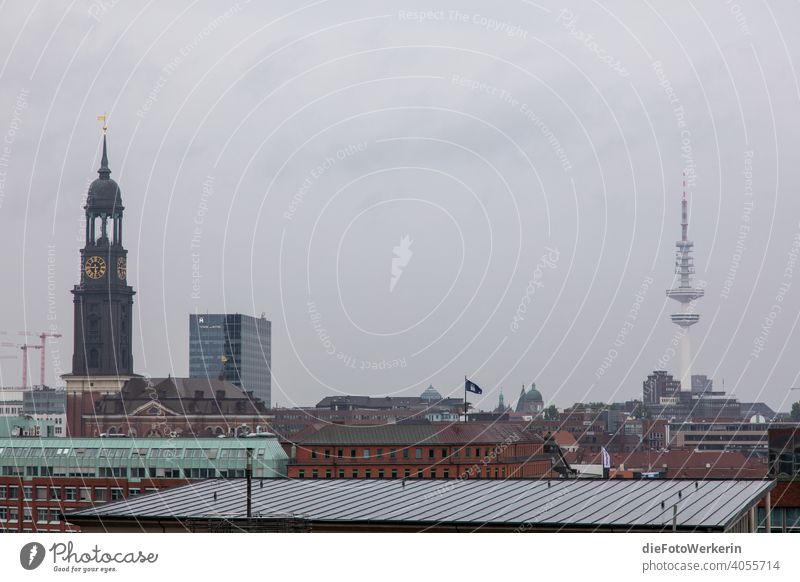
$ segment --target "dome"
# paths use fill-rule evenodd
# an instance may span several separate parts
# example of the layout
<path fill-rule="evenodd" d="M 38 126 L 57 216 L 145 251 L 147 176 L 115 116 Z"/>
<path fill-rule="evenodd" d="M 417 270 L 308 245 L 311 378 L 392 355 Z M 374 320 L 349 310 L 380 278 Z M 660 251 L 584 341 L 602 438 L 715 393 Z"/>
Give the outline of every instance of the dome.
<path fill-rule="evenodd" d="M 108 177 L 100 177 L 92 182 L 89 187 L 87 198 L 87 207 L 96 210 L 106 210 L 110 213 L 114 211 L 123 210 L 121 192 L 117 183 L 112 179 Z"/>
<path fill-rule="evenodd" d="M 108 166 L 106 139 L 105 134 L 103 137 L 103 149 L 102 153 L 101 166 L 98 172 L 99 177 L 90 184 L 87 196 L 87 203 L 86 208 L 92 210 L 105 212 L 110 214 L 114 212 L 123 210 L 120 188 L 116 182 L 110 178 L 111 171 Z"/>
<path fill-rule="evenodd" d="M 532 383 L 530 388 L 526 395 L 526 399 L 530 401 L 537 402 L 543 402 L 543 398 L 541 394 L 536 387 L 535 381 L 534 383 Z"/>
<path fill-rule="evenodd" d="M 428 401 L 439 401 L 444 400 L 442 396 L 432 385 L 428 385 L 430 386 L 421 394 L 420 399 Z"/>

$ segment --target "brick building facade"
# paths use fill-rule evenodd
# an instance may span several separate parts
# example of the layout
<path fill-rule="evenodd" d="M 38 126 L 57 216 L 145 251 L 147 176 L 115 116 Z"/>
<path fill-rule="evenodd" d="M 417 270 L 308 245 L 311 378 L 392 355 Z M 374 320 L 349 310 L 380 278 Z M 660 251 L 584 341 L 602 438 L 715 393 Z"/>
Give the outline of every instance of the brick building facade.
<path fill-rule="evenodd" d="M 124 438 L 69 439 L 57 438 L 0 438 L 0 532 L 52 532 L 75 531 L 60 518 L 66 513 L 181 485 L 194 481 L 217 478 L 243 478 L 247 467 L 247 449 L 251 450 L 251 463 L 254 479 L 281 477 L 285 475 L 287 458 L 277 439 L 266 437 L 245 438 L 138 439 Z"/>
<path fill-rule="evenodd" d="M 307 434 L 299 434 L 294 441 L 285 445 L 289 454 L 288 476 L 301 479 L 399 479 L 495 479 L 557 477 L 553 469 L 556 459 L 545 451 L 544 439 L 526 429 L 525 425 L 506 423 L 492 424 L 471 422 L 444 425 L 430 424 L 413 425 L 353 426 L 328 425 Z"/>

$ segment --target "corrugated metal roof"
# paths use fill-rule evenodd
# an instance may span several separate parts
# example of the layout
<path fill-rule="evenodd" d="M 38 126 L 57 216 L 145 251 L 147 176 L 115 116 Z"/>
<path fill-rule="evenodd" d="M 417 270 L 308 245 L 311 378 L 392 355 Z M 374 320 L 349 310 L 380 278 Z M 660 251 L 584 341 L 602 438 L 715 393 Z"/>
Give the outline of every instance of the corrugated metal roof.
<path fill-rule="evenodd" d="M 252 493 L 253 516 L 295 515 L 316 522 L 339 523 L 343 522 L 461 524 L 475 528 L 483 525 L 577 527 L 588 529 L 670 529 L 674 504 L 678 507 L 678 529 L 724 530 L 775 485 L 771 481 L 597 480 L 451 480 L 407 480 L 404 485 L 401 480 L 297 480 L 281 479 L 253 483 Z M 246 482 L 242 480 L 210 480 L 72 513 L 79 519 L 125 519 L 170 518 L 182 520 L 197 519 L 239 519 L 245 517 Z"/>

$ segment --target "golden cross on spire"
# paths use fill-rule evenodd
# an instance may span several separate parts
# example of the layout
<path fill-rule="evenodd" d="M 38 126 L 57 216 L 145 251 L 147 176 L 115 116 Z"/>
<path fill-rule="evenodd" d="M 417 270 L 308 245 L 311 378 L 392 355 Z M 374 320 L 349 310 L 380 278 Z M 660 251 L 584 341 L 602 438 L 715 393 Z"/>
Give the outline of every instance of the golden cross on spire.
<path fill-rule="evenodd" d="M 106 134 L 108 128 L 107 123 L 107 116 L 108 115 L 104 114 L 103 115 L 99 115 L 97 116 L 97 120 L 103 122 L 102 130 L 104 135 Z"/>

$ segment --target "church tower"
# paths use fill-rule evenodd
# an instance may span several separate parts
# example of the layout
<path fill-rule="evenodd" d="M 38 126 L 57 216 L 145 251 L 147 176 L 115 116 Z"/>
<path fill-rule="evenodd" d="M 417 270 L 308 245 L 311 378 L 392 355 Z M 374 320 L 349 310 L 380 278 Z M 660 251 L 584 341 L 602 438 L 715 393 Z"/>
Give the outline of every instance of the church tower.
<path fill-rule="evenodd" d="M 93 412 L 94 395 L 120 391 L 125 382 L 133 376 L 132 335 L 132 313 L 134 290 L 127 284 L 127 252 L 123 245 L 123 208 L 120 187 L 110 176 L 104 125 L 102 156 L 98 177 L 89 187 L 85 208 L 85 245 L 80 251 L 81 261 L 80 281 L 72 290 L 74 305 L 74 339 L 72 373 L 64 376 L 67 386 L 68 398 L 68 421 L 71 436 L 82 436 L 85 431 L 76 424 L 85 414 Z"/>

